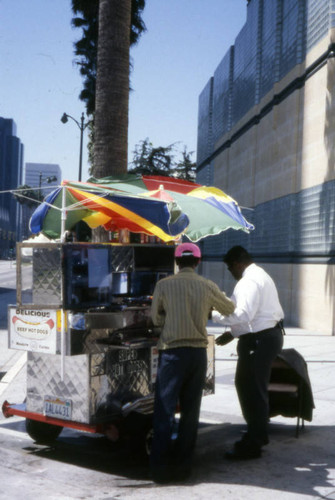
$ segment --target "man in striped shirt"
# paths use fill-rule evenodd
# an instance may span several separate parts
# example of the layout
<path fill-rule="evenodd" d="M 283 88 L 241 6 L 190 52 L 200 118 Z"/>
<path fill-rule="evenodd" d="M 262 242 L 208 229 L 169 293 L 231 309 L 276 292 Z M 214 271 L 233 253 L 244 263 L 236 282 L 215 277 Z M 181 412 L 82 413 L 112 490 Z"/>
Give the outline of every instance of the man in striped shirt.
<path fill-rule="evenodd" d="M 196 274 L 195 269 L 200 261 L 201 253 L 197 245 L 190 243 L 184 243 L 176 247 L 175 256 L 179 271 L 176 275 L 163 279 L 156 284 L 152 304 L 152 320 L 155 325 L 163 327 L 158 343 L 159 354 L 159 363 L 155 391 L 154 424 L 154 433 L 151 456 L 151 468 L 153 480 L 160 483 L 185 479 L 190 474 L 192 458 L 196 440 L 202 394 L 207 370 L 207 334 L 206 327 L 210 311 L 213 307 L 224 315 L 230 315 L 236 307 L 218 287 L 215 283 Z M 171 438 L 176 407 L 179 401 L 180 417 L 176 444 L 172 454 L 171 445 Z"/>

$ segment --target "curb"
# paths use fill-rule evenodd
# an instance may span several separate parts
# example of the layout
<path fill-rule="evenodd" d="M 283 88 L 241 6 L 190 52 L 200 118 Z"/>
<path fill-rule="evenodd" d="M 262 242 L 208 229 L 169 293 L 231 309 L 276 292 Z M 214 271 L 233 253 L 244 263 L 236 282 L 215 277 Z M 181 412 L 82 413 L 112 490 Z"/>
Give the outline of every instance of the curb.
<path fill-rule="evenodd" d="M 14 379 L 26 363 L 27 361 L 27 354 L 25 351 L 16 362 L 6 373 L 0 382 L 0 397 L 5 391 L 9 385 Z"/>

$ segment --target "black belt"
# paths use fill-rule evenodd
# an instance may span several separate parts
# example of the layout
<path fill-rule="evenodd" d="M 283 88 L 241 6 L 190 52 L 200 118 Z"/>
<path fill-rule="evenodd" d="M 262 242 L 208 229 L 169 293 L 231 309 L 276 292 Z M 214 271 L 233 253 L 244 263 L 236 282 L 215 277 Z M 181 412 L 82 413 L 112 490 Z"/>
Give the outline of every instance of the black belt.
<path fill-rule="evenodd" d="M 281 330 L 282 334 L 286 334 L 285 333 L 283 326 L 283 321 L 281 320 L 278 322 L 277 322 L 275 326 L 270 328 L 266 329 L 256 332 L 251 332 L 238 336 L 239 340 L 244 340 L 253 338 L 259 335 L 266 334 L 274 330 L 279 329 Z"/>

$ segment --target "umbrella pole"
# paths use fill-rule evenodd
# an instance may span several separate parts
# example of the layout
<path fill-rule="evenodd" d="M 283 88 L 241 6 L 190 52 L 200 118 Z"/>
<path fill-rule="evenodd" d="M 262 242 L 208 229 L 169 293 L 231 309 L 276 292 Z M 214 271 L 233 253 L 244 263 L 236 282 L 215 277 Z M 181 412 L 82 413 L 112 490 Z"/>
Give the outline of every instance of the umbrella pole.
<path fill-rule="evenodd" d="M 64 381 L 65 371 L 65 349 L 66 345 L 65 340 L 65 312 L 63 308 L 62 308 L 60 312 L 61 312 L 61 380 Z"/>
<path fill-rule="evenodd" d="M 65 241 L 66 220 L 66 188 L 64 185 L 62 188 L 62 200 L 61 219 L 61 235 L 60 233 L 61 238 L 61 242 L 64 243 Z"/>
<path fill-rule="evenodd" d="M 64 381 L 65 371 L 65 350 L 66 346 L 65 337 L 65 312 L 63 308 L 61 310 L 61 380 Z M 61 222 L 61 243 L 65 242 L 66 215 L 66 188 L 67 187 L 63 186 L 62 191 L 62 199 Z M 62 294 L 64 288 L 62 285 Z M 63 297 L 62 302 L 63 304 Z"/>

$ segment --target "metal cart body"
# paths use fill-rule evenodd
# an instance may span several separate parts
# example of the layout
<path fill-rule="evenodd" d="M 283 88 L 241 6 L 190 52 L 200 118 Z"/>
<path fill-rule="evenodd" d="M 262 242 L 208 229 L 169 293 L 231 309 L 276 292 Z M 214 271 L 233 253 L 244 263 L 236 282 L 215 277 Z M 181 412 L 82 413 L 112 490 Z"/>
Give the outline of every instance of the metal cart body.
<path fill-rule="evenodd" d="M 25 405 L 16 405 L 5 402 L 3 408 L 4 416 L 19 415 L 27 418 L 27 430 L 35 440 L 46 441 L 49 436 L 57 436 L 63 426 L 105 434 L 113 440 L 119 439 L 129 415 L 151 416 L 153 411 L 154 390 L 158 361 L 157 338 L 159 332 L 150 323 L 150 301 L 156 281 L 174 272 L 173 245 L 135 245 L 76 243 L 20 243 L 17 249 L 17 304 L 8 308 L 9 331 L 9 347 L 28 351 L 27 370 L 27 395 Z M 214 393 L 214 336 L 209 336 L 207 381 L 204 394 Z M 50 432 L 55 426 L 56 433 Z"/>

